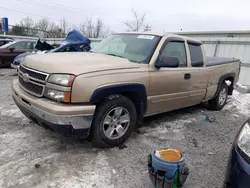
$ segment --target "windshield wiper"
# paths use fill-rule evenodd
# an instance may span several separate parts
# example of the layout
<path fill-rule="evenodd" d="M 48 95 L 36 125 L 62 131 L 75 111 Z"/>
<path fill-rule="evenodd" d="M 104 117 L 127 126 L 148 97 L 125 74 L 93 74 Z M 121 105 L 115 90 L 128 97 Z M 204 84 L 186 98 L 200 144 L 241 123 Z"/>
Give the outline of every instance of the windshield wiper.
<path fill-rule="evenodd" d="M 126 58 L 124 57 L 116 54 L 115 54 L 110 53 L 105 55 L 107 55 L 116 56 L 114 57 Z"/>
<path fill-rule="evenodd" d="M 127 58 L 124 57 L 116 54 L 108 53 L 110 54 L 105 54 L 108 55 L 109 55 L 122 58 L 127 59 Z M 128 59 L 128 60 L 135 63 L 139 63 L 139 62 Z"/>

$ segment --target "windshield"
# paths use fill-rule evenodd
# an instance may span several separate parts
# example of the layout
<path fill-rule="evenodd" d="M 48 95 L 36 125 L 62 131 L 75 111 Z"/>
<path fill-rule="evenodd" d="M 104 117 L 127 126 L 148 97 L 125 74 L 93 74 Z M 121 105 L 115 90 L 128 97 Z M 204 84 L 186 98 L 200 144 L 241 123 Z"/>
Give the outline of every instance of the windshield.
<path fill-rule="evenodd" d="M 107 38 L 97 45 L 92 51 L 96 53 L 100 53 L 110 55 L 116 56 L 120 57 L 125 58 L 133 62 L 142 63 L 148 63 L 161 37 L 152 35 L 127 34 L 116 34 L 118 35 L 113 35 Z"/>
<path fill-rule="evenodd" d="M 14 42 L 10 42 L 2 46 L 0 46 L 0 48 L 7 48 L 16 43 L 18 41 L 12 41 Z"/>

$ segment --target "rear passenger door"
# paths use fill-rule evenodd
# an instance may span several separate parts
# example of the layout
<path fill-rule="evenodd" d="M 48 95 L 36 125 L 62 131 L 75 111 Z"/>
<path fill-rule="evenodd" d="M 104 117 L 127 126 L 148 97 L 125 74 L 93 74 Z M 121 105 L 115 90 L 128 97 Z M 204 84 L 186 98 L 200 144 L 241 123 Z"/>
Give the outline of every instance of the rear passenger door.
<path fill-rule="evenodd" d="M 194 105 L 200 103 L 204 98 L 206 94 L 207 80 L 208 82 L 207 71 L 205 65 L 205 60 L 203 54 L 204 54 L 202 46 L 202 43 L 201 43 L 194 41 L 189 40 L 188 39 L 187 44 L 189 50 L 190 58 L 190 72 L 189 70 L 190 76 L 190 82 L 189 87 L 190 95 L 189 102 Z"/>

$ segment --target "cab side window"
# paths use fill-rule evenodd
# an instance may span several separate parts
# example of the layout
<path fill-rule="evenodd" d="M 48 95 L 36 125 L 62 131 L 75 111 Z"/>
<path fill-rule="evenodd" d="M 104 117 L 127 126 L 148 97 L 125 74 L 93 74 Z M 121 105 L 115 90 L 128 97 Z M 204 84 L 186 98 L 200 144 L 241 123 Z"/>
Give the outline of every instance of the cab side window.
<path fill-rule="evenodd" d="M 10 46 L 10 48 L 21 49 L 26 49 L 26 42 L 22 41 L 18 42 Z"/>
<path fill-rule="evenodd" d="M 163 56 L 175 57 L 178 58 L 179 62 L 179 67 L 187 67 L 187 62 L 186 51 L 184 42 L 179 42 L 180 41 L 176 42 L 168 42 L 164 49 L 162 53 Z"/>
<path fill-rule="evenodd" d="M 188 43 L 191 59 L 191 63 L 192 67 L 203 67 L 204 64 L 203 59 L 203 55 L 201 47 L 201 45 L 189 43 L 189 45 Z"/>
<path fill-rule="evenodd" d="M 27 42 L 26 49 L 33 50 L 34 48 L 34 43 L 32 42 Z"/>

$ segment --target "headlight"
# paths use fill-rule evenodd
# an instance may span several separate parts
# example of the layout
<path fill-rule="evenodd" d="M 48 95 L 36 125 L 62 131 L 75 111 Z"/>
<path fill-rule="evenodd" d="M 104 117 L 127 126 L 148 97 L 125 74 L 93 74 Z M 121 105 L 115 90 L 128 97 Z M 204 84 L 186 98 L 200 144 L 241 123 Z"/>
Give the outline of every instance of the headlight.
<path fill-rule="evenodd" d="M 49 83 L 53 83 L 58 85 L 67 86 L 69 87 L 72 86 L 73 82 L 75 78 L 75 76 L 74 75 L 62 74 L 51 74 L 49 77 L 48 81 Z"/>
<path fill-rule="evenodd" d="M 47 97 L 53 100 L 60 102 L 68 102 L 66 103 L 70 102 L 71 98 L 71 96 L 70 92 L 59 91 L 57 90 L 51 89 L 47 89 L 45 93 L 46 97 Z"/>
<path fill-rule="evenodd" d="M 250 157 L 250 127 L 249 123 L 246 123 L 242 129 L 238 137 L 237 143 L 239 148 L 248 156 Z"/>

